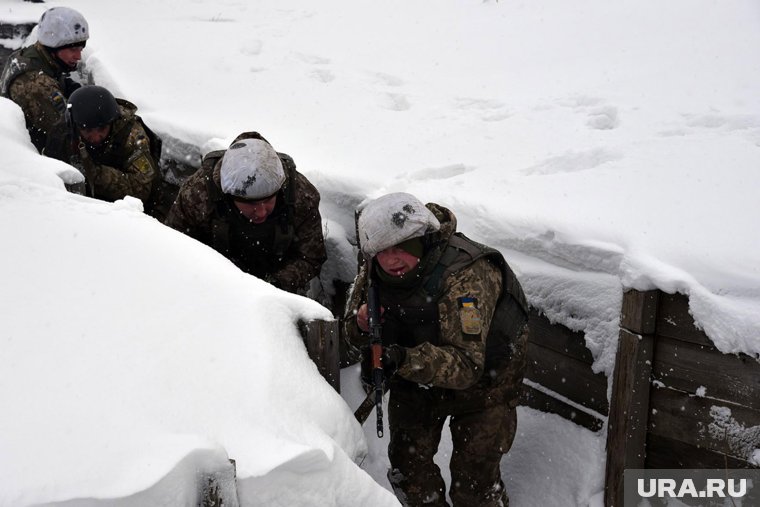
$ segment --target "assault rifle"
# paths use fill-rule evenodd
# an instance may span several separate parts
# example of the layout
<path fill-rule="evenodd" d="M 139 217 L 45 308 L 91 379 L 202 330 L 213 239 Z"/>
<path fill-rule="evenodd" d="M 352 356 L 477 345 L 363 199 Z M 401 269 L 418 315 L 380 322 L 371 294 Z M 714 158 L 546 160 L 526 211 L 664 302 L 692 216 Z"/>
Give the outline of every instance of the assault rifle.
<path fill-rule="evenodd" d="M 373 389 L 368 393 L 366 398 L 356 410 L 354 414 L 359 423 L 363 424 L 369 416 L 373 408 L 375 408 L 377 417 L 376 424 L 377 437 L 382 438 L 383 434 L 383 421 L 382 402 L 384 378 L 384 372 L 382 364 L 382 331 L 379 288 L 373 279 L 371 258 L 361 255 L 361 243 L 358 224 L 360 213 L 357 209 L 355 213 L 355 223 L 357 243 L 360 253 L 358 261 L 359 265 L 364 262 L 367 273 L 367 297 L 368 319 L 370 334 L 370 348 Z"/>
<path fill-rule="evenodd" d="M 366 421 L 373 409 L 376 409 L 376 425 L 377 437 L 383 438 L 383 413 L 382 406 L 383 386 L 385 381 L 382 363 L 382 331 L 379 288 L 373 280 L 368 275 L 368 300 L 367 304 L 370 333 L 370 360 L 372 380 L 372 388 L 362 403 L 356 410 L 354 414 L 357 420 L 362 424 Z"/>

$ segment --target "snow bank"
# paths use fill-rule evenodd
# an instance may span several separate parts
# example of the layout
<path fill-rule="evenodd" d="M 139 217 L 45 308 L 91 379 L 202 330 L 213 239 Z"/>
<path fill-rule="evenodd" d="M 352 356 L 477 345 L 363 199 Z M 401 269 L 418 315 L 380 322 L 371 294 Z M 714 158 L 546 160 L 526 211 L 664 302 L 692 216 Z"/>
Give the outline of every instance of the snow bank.
<path fill-rule="evenodd" d="M 221 255 L 143 214 L 140 201 L 130 198 L 112 204 L 66 193 L 56 173 L 62 165 L 38 155 L 27 139 L 8 134 L 0 142 L 4 158 L 0 168 L 0 229 L 5 240 L 0 259 L 0 311 L 2 354 L 0 358 L 0 403 L 8 409 L 0 421 L 0 505 L 25 505 L 86 498 L 122 499 L 124 505 L 177 505 L 178 497 L 166 496 L 169 490 L 191 499 L 198 469 L 210 474 L 227 466 L 227 458 L 235 458 L 242 495 L 290 498 L 288 505 L 314 505 L 313 499 L 321 494 L 325 505 L 345 505 L 357 500 L 368 505 L 395 505 L 395 499 L 352 462 L 367 450 L 362 431 L 344 401 L 319 375 L 306 351 L 296 327 L 297 320 L 330 319 L 331 313 L 311 300 L 288 294 L 240 271 Z M 17 107 L 2 98 L 0 106 L 12 113 L 1 117 L 0 129 L 10 134 L 23 129 Z M 303 474 L 297 485 L 285 479 L 293 471 Z M 330 494 L 323 490 L 326 484 L 337 489 Z"/>

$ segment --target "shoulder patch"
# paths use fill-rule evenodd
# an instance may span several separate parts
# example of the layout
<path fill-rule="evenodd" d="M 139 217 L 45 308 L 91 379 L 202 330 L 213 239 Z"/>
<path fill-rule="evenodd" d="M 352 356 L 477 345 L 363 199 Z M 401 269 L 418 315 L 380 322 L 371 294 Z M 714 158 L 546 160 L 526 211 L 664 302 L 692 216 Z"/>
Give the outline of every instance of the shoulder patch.
<path fill-rule="evenodd" d="M 66 101 L 63 95 L 60 91 L 55 91 L 51 94 L 50 99 L 54 108 L 60 113 L 64 113 L 67 107 Z"/>
<path fill-rule="evenodd" d="M 146 174 L 152 171 L 152 167 L 147 155 L 142 153 L 138 158 L 134 160 L 133 164 L 137 169 L 141 173 Z"/>
<path fill-rule="evenodd" d="M 481 317 L 476 298 L 462 297 L 458 299 L 460 311 L 460 319 L 463 333 L 467 335 L 480 335 L 482 330 L 481 321 Z"/>

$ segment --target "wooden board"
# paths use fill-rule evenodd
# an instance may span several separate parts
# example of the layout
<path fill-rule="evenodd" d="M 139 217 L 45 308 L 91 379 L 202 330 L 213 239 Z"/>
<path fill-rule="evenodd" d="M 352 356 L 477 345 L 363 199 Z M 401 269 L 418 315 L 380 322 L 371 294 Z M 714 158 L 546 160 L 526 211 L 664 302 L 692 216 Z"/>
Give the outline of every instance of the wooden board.
<path fill-rule="evenodd" d="M 760 448 L 760 411 L 706 397 L 699 397 L 669 388 L 652 388 L 650 395 L 650 410 L 648 431 L 651 435 L 660 436 L 679 441 L 692 446 L 727 455 L 745 461 L 754 448 Z"/>
<path fill-rule="evenodd" d="M 340 393 L 340 362 L 338 320 L 327 321 L 316 320 L 307 322 L 298 322 L 310 358 L 314 361 L 320 373 L 325 379 L 336 391 Z"/>
<path fill-rule="evenodd" d="M 533 343 L 528 344 L 528 364 L 526 372 L 526 378 L 538 383 L 575 402 L 602 414 L 606 415 L 609 409 L 607 397 L 607 378 L 603 373 L 596 374 L 591 370 L 590 365 L 555 351 Z"/>
<path fill-rule="evenodd" d="M 520 405 L 527 406 L 543 412 L 553 413 L 595 432 L 603 428 L 604 420 L 580 410 L 552 396 L 527 385 L 525 385 L 520 397 Z"/>
<path fill-rule="evenodd" d="M 529 342 L 537 344 L 573 358 L 590 365 L 593 363 L 593 357 L 590 351 L 586 347 L 584 333 L 573 331 L 564 326 L 557 324 L 552 324 L 545 316 L 541 315 L 532 309 L 529 320 Z"/>
<path fill-rule="evenodd" d="M 662 293 L 660 299 L 657 315 L 656 334 L 659 335 L 708 346 L 715 346 L 704 332 L 696 328 L 692 317 L 688 310 L 688 297 L 681 294 L 670 294 Z"/>
<path fill-rule="evenodd" d="M 655 342 L 655 355 L 653 369 L 653 377 L 669 387 L 689 393 L 695 394 L 700 387 L 706 388 L 706 395 L 718 399 L 725 400 L 760 411 L 760 362 L 746 355 L 723 354 L 715 348 L 658 336 Z"/>
<path fill-rule="evenodd" d="M 654 434 L 649 434 L 647 440 L 647 447 L 645 468 L 658 469 L 705 469 L 722 468 L 737 469 L 753 469 L 758 468 L 744 460 L 740 460 L 712 450 L 701 448 L 673 439 Z"/>

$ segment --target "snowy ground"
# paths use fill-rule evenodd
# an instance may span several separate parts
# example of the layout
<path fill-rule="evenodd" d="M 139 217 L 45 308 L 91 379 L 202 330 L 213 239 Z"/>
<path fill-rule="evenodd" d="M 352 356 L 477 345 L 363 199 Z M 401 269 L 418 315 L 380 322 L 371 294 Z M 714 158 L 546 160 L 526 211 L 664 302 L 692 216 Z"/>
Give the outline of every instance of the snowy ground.
<path fill-rule="evenodd" d="M 242 130 L 259 130 L 279 151 L 288 152 L 321 192 L 330 253 L 329 276 L 348 280 L 352 270 L 353 207 L 366 198 L 401 189 L 452 208 L 467 235 L 501 249 L 520 276 L 530 302 L 553 320 L 585 333 L 598 372 L 612 373 L 623 287 L 688 293 L 693 316 L 722 351 L 760 354 L 760 206 L 754 192 L 760 185 L 760 62 L 760 6 L 752 0 L 644 2 L 466 2 L 461 0 L 321 1 L 135 1 L 125 4 L 88 0 L 65 2 L 89 18 L 92 36 L 85 53 L 86 69 L 99 84 L 136 103 L 150 127 L 202 152 L 223 147 Z M 187 459 L 210 470 L 233 457 L 244 489 L 274 496 L 290 490 L 282 505 L 311 505 L 319 494 L 323 505 L 393 505 L 394 499 L 368 477 L 386 486 L 384 444 L 352 423 L 350 409 L 321 382 L 299 343 L 292 320 L 326 315 L 317 305 L 278 292 L 239 273 L 221 257 L 135 212 L 135 202 L 97 203 L 65 193 L 57 175 L 72 177 L 67 166 L 37 156 L 20 126 L 24 122 L 14 104 L 0 98 L 0 229 L 2 233 L 0 399 L 16 416 L 0 416 L 0 478 L 0 505 L 34 504 L 84 496 L 140 499 L 182 483 L 180 478 L 158 482 Z M 513 505 L 601 505 L 604 437 L 547 414 L 521 408 L 517 439 L 503 466 Z M 0 21 L 34 21 L 47 6 L 14 0 L 0 1 Z M 353 390 L 344 370 L 345 398 L 353 409 L 361 396 Z"/>

